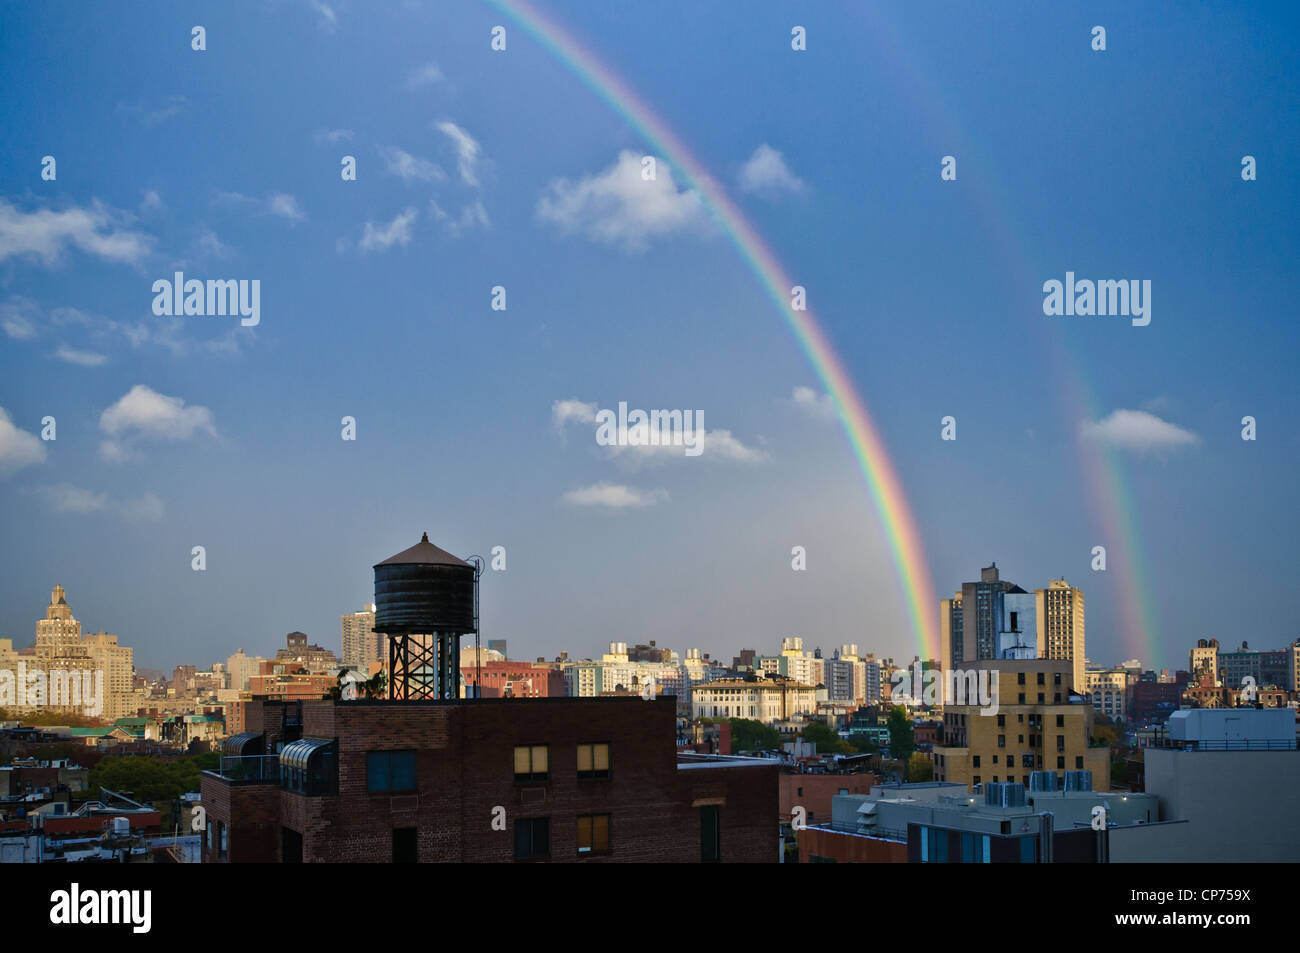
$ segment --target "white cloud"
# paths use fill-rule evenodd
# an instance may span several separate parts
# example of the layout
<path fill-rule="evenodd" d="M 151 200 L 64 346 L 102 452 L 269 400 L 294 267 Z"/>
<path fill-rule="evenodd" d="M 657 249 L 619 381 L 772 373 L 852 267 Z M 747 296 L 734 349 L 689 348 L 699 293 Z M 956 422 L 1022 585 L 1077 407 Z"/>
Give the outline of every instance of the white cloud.
<path fill-rule="evenodd" d="M 118 509 L 124 517 L 131 521 L 148 522 L 157 522 L 163 518 L 165 507 L 163 501 L 152 493 L 147 493 L 139 498 L 121 501 L 118 505 Z"/>
<path fill-rule="evenodd" d="M 458 158 L 458 170 L 463 181 L 468 185 L 476 187 L 480 184 L 477 175 L 477 166 L 481 149 L 480 144 L 466 131 L 451 121 L 443 121 L 436 124 L 436 128 L 451 140 L 456 149 Z"/>
<path fill-rule="evenodd" d="M 353 139 L 353 131 L 346 129 L 323 129 L 317 131 L 313 137 L 317 144 L 334 145 L 341 141 Z"/>
<path fill-rule="evenodd" d="M 739 175 L 739 184 L 742 191 L 770 196 L 783 192 L 798 193 L 804 190 L 804 183 L 790 172 L 781 153 L 765 143 L 758 147 L 749 159 L 742 165 Z"/>
<path fill-rule="evenodd" d="M 220 259 L 225 258 L 230 254 L 229 247 L 224 243 L 220 239 L 212 229 L 205 227 L 194 244 L 194 249 L 199 257 Z"/>
<path fill-rule="evenodd" d="M 285 193 L 272 193 L 262 199 L 237 192 L 219 192 L 216 196 L 217 201 L 221 202 L 253 207 L 256 212 L 284 218 L 293 224 L 306 218 L 297 201 L 292 195 Z"/>
<path fill-rule="evenodd" d="M 692 425 L 689 431 L 689 443 L 700 448 L 700 454 L 686 453 L 686 435 L 681 432 L 685 422 L 681 416 L 675 421 L 650 413 L 645 420 L 626 427 L 626 442 L 601 447 L 610 457 L 636 463 L 702 455 L 711 459 L 721 459 L 744 463 L 761 462 L 769 457 L 765 451 L 748 446 L 726 429 L 711 430 L 698 426 L 697 421 L 702 421 L 702 411 L 698 418 L 692 413 Z M 570 423 L 591 426 L 595 436 L 599 405 L 572 398 L 552 402 L 552 422 L 560 432 Z"/>
<path fill-rule="evenodd" d="M 398 176 L 406 183 L 419 182 L 445 181 L 446 173 L 434 162 L 411 154 L 399 148 L 391 147 L 380 150 L 385 161 L 388 172 Z"/>
<path fill-rule="evenodd" d="M 553 401 L 552 407 L 552 420 L 557 429 L 561 429 L 571 421 L 594 424 L 598 408 L 595 402 L 583 402 L 571 397 L 571 399 Z"/>
<path fill-rule="evenodd" d="M 435 84 L 443 81 L 445 77 L 437 65 L 433 63 L 429 63 L 412 70 L 407 79 L 406 86 L 413 89 Z"/>
<path fill-rule="evenodd" d="M 363 234 L 359 247 L 364 251 L 385 251 L 395 245 L 406 246 L 410 241 L 412 233 L 412 225 L 417 216 L 417 210 L 409 207 L 386 225 L 377 226 L 368 220 L 365 224 Z"/>
<path fill-rule="evenodd" d="M 296 199 L 291 195 L 284 193 L 276 193 L 271 195 L 268 201 L 269 205 L 269 211 L 273 214 L 284 218 L 293 223 L 305 220 L 306 217 Z"/>
<path fill-rule="evenodd" d="M 165 507 L 163 501 L 154 494 L 148 493 L 134 499 L 113 500 L 107 493 L 95 491 L 66 483 L 38 487 L 31 491 L 43 499 L 53 512 L 67 514 L 83 514 L 101 512 L 112 512 L 128 520 L 138 522 L 157 522 L 163 518 Z"/>
<path fill-rule="evenodd" d="M 1139 452 L 1168 450 L 1197 445 L 1201 442 L 1198 435 L 1162 419 L 1148 412 L 1139 410 L 1119 409 L 1099 421 L 1085 421 L 1081 429 L 1085 438 L 1123 449 Z"/>
<path fill-rule="evenodd" d="M 159 194 L 156 190 L 147 190 L 140 204 L 141 211 L 151 212 L 164 210 L 165 206 Z"/>
<path fill-rule="evenodd" d="M 337 17 L 333 8 L 320 0 L 308 0 L 308 5 L 319 15 L 318 26 L 323 32 L 333 32 L 337 25 Z"/>
<path fill-rule="evenodd" d="M 99 493 L 65 483 L 40 487 L 36 491 L 56 513 L 85 513 L 101 511 L 108 507 L 107 493 Z"/>
<path fill-rule="evenodd" d="M 443 224 L 447 232 L 453 235 L 459 235 L 462 231 L 476 226 L 486 228 L 491 226 L 486 210 L 481 201 L 466 204 L 463 208 L 459 217 L 454 218 L 442 208 L 435 200 L 430 200 L 430 211 L 435 219 Z"/>
<path fill-rule="evenodd" d="M 57 263 L 64 248 L 69 244 L 86 253 L 114 262 L 138 264 L 147 256 L 152 240 L 151 236 L 129 230 L 119 224 L 123 217 L 95 199 L 88 207 L 71 206 L 61 211 L 42 209 L 29 213 L 21 211 L 4 199 L 0 199 L 0 261 L 17 256 L 29 255 L 38 258 L 49 268 Z"/>
<path fill-rule="evenodd" d="M 35 338 L 37 333 L 34 320 L 38 312 L 35 304 L 28 299 L 17 297 L 0 304 L 0 325 L 8 337 L 17 340 L 29 340 Z"/>
<path fill-rule="evenodd" d="M 208 408 L 197 405 L 187 405 L 182 398 L 163 395 L 144 385 L 136 385 L 125 395 L 101 414 L 100 429 L 109 436 L 130 438 L 137 435 L 172 440 L 188 440 L 200 431 L 216 436 L 212 414 Z M 101 445 L 101 455 L 108 459 L 119 458 L 126 449 L 115 443 L 116 450 L 107 450 Z"/>
<path fill-rule="evenodd" d="M 47 452 L 44 442 L 36 435 L 22 430 L 15 426 L 6 408 L 0 407 L 0 474 L 8 474 L 27 466 L 44 462 Z"/>
<path fill-rule="evenodd" d="M 54 357 L 64 362 L 84 367 L 99 367 L 108 361 L 107 356 L 98 353 L 74 348 L 61 344 L 55 352 Z"/>
<path fill-rule="evenodd" d="M 837 415 L 833 400 L 828 394 L 819 393 L 811 388 L 803 386 L 798 386 L 793 389 L 792 402 L 795 407 L 815 417 L 827 419 L 834 419 Z"/>
<path fill-rule="evenodd" d="M 597 506 L 613 509 L 643 508 L 669 499 L 666 490 L 643 491 L 624 485 L 602 482 L 566 492 L 562 498 L 566 503 L 582 506 Z"/>
<path fill-rule="evenodd" d="M 550 183 L 538 203 L 537 217 L 569 233 L 580 233 L 593 240 L 620 247 L 629 252 L 643 251 L 651 240 L 700 225 L 705 219 L 700 198 L 694 191 L 678 191 L 668 163 L 658 162 L 655 179 L 647 181 L 642 178 L 641 155 L 626 149 L 611 166 L 599 173 L 587 176 L 576 182 L 558 178 Z"/>

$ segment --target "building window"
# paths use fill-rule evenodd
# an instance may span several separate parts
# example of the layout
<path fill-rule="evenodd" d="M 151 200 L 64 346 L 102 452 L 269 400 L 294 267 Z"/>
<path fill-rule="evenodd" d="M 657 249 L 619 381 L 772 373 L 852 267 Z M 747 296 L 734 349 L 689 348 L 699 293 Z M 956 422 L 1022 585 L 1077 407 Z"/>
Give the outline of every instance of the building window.
<path fill-rule="evenodd" d="M 516 782 L 539 781 L 549 780 L 549 745 L 532 745 L 530 746 L 515 746 L 514 751 L 514 778 Z"/>
<path fill-rule="evenodd" d="M 973 784 L 977 785 L 981 784 L 981 776 L 977 774 L 978 775 L 973 775 L 972 782 Z"/>
<path fill-rule="evenodd" d="M 999 755 L 995 754 L 994 753 L 992 760 L 993 760 L 993 764 L 998 764 Z"/>
<path fill-rule="evenodd" d="M 1026 683 L 1025 673 L 1021 671 L 1018 675 L 1018 685 L 1025 685 Z"/>
<path fill-rule="evenodd" d="M 525 859 L 548 858 L 550 854 L 549 827 L 549 818 L 529 818 L 515 821 L 514 833 L 515 837 L 514 859 Z"/>
<path fill-rule="evenodd" d="M 998 735 L 998 748 L 1005 748 L 1006 735 Z"/>
<path fill-rule="evenodd" d="M 1041 685 L 1045 685 L 1045 673 L 1041 672 L 1037 672 L 1037 684 Z"/>
<path fill-rule="evenodd" d="M 1084 760 L 1082 756 L 1076 756 L 1076 766 L 1075 764 L 1076 769 L 1081 770 L 1084 768 Z"/>
<path fill-rule="evenodd" d="M 219 859 L 225 859 L 227 856 L 228 845 L 227 840 L 227 828 L 224 822 L 217 822 L 218 834 L 219 851 L 218 855 Z"/>
<path fill-rule="evenodd" d="M 997 726 L 1001 728 L 1001 727 L 1005 727 L 1005 714 L 997 714 Z"/>
<path fill-rule="evenodd" d="M 720 808 L 716 805 L 701 806 L 701 862 L 720 862 Z"/>
<path fill-rule="evenodd" d="M 1062 756 L 1058 756 L 1057 761 L 1057 769 L 1065 769 L 1065 758 Z"/>
<path fill-rule="evenodd" d="M 591 743 L 589 744 L 579 744 L 577 748 L 577 775 L 579 779 L 608 779 L 610 775 L 609 743 Z"/>
<path fill-rule="evenodd" d="M 581 815 L 577 817 L 577 850 L 578 854 L 591 853 L 609 853 L 609 838 L 610 815 L 606 814 L 599 815 Z"/>
<path fill-rule="evenodd" d="M 1054 685 L 1059 687 L 1062 683 L 1062 676 L 1060 672 L 1054 673 Z"/>
<path fill-rule="evenodd" d="M 1056 727 L 1060 728 L 1064 726 L 1064 715 L 1058 714 L 1056 717 Z"/>
<path fill-rule="evenodd" d="M 418 857 L 417 828 L 398 828 L 392 830 L 392 863 L 417 863 Z"/>
<path fill-rule="evenodd" d="M 367 752 L 367 790 L 371 793 L 382 793 L 412 791 L 416 789 L 415 750 L 402 751 L 375 751 Z"/>
<path fill-rule="evenodd" d="M 980 768 L 980 756 L 976 754 L 973 758 L 973 768 Z"/>

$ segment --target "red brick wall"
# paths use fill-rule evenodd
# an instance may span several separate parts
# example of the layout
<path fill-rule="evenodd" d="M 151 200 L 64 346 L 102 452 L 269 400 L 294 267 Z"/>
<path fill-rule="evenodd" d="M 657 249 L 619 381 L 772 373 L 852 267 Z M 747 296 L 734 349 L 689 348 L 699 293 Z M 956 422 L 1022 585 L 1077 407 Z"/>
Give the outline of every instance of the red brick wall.
<path fill-rule="evenodd" d="M 782 774 L 780 778 L 780 818 L 790 822 L 795 805 L 804 807 L 807 812 L 806 823 L 829 823 L 832 815 L 831 799 L 845 789 L 851 794 L 868 794 L 872 785 L 879 783 L 872 772 L 848 775 Z"/>
<path fill-rule="evenodd" d="M 204 775 L 202 792 L 209 819 L 230 823 L 230 861 L 278 857 L 279 834 L 264 830 L 278 823 L 302 834 L 305 862 L 389 862 L 394 828 L 417 827 L 420 861 L 513 861 L 515 819 L 550 817 L 551 861 L 700 861 L 700 802 L 720 803 L 721 854 L 724 862 L 776 862 L 779 765 L 772 764 L 678 769 L 675 751 L 675 699 L 666 696 L 649 702 L 635 696 L 604 699 L 484 700 L 459 704 L 306 702 L 303 706 L 303 736 L 339 739 L 338 796 L 305 797 L 268 785 L 235 785 Z M 383 750 L 415 749 L 418 790 L 410 794 L 367 792 L 366 753 Z M 610 854 L 603 856 L 577 854 L 577 815 L 610 813 Z M 549 744 L 549 780 L 516 784 L 512 770 L 515 745 Z M 578 780 L 576 745 L 602 742 L 611 744 L 611 779 Z M 505 809 L 505 830 L 492 830 L 493 807 Z M 251 835 L 258 845 L 245 851 L 237 840 Z"/>
<path fill-rule="evenodd" d="M 842 863 L 907 863 L 907 844 L 818 829 L 809 828 L 799 831 L 797 835 L 800 863 L 810 863 L 812 854 L 830 858 Z"/>

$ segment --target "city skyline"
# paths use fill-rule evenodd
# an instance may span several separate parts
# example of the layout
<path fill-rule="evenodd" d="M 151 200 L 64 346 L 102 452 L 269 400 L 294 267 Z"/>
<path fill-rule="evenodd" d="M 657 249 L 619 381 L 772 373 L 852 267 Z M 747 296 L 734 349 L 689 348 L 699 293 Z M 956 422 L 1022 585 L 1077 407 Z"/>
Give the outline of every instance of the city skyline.
<path fill-rule="evenodd" d="M 488 33 L 501 14 L 468 2 L 426 10 L 343 11 L 328 24 L 298 4 L 204 13 L 206 49 L 190 48 L 191 14 L 160 4 L 132 10 L 124 32 L 108 10 L 83 11 L 84 54 L 68 64 L 57 10 L 6 8 L 0 48 L 18 73 L 48 77 L 11 103 L 13 135 L 0 145 L 0 524 L 0 636 L 25 641 L 41 594 L 62 583 L 97 629 L 118 633 L 149 667 L 216 660 L 300 630 L 333 645 L 339 617 L 371 602 L 371 566 L 424 531 L 459 557 L 504 547 L 507 570 L 484 573 L 483 635 L 508 639 L 517 656 L 596 655 L 609 640 L 701 647 L 723 658 L 794 635 L 827 649 L 850 642 L 895 659 L 926 655 L 915 620 L 991 561 L 1030 591 L 1064 577 L 1088 596 L 1088 656 L 1174 670 L 1197 638 L 1280 646 L 1295 639 L 1285 592 L 1297 558 L 1293 354 L 1289 270 L 1300 244 L 1283 147 L 1300 132 L 1287 70 L 1297 13 L 1282 7 L 1247 26 L 1217 14 L 1108 9 L 1109 50 L 1093 52 L 1084 27 L 1065 11 L 987 12 L 980 39 L 937 11 L 832 9 L 800 12 L 811 41 L 805 56 L 789 50 L 789 11 L 760 3 L 721 38 L 709 3 L 681 25 L 640 10 L 614 14 L 555 3 L 551 16 L 616 72 L 709 174 L 800 287 L 877 429 L 917 528 L 918 570 L 900 581 L 892 508 L 878 505 L 831 388 L 676 155 L 661 155 L 637 116 L 522 28 L 496 56 Z M 597 414 L 621 406 L 703 411 L 704 453 L 598 442 Z M 1046 284 L 1133 280 L 1143 318 L 1055 313 Z M 238 283 L 226 314 L 166 314 L 176 274 Z M 1241 440 L 1244 417 L 1258 421 L 1257 440 Z M 657 178 L 642 179 L 642 157 L 657 158 Z M 1243 179 L 1243 156 L 1258 160 L 1258 178 Z M 87 38 L 122 33 L 114 49 Z"/>

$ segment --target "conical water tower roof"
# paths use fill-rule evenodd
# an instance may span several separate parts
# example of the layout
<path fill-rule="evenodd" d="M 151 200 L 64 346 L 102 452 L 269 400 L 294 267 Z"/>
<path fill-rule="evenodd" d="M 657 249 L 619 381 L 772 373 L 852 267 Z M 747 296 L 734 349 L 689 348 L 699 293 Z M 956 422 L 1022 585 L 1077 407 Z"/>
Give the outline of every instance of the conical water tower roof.
<path fill-rule="evenodd" d="M 429 542 L 426 532 L 419 543 L 379 563 L 375 567 L 386 565 L 443 565 L 472 567 L 464 561 Z"/>

